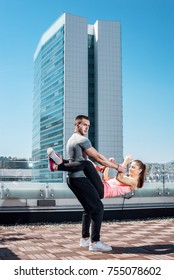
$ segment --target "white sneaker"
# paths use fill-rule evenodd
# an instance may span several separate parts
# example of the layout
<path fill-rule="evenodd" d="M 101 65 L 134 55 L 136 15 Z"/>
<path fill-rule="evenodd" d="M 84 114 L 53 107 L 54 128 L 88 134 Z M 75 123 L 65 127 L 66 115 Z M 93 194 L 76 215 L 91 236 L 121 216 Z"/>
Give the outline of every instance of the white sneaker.
<path fill-rule="evenodd" d="M 47 149 L 47 153 L 49 157 L 50 158 L 58 165 L 62 163 L 62 159 L 59 154 L 55 152 L 53 148 L 50 147 Z"/>
<path fill-rule="evenodd" d="M 90 252 L 91 251 L 100 252 L 105 252 L 112 251 L 112 247 L 100 241 L 95 242 L 97 243 L 91 243 L 89 247 Z"/>
<path fill-rule="evenodd" d="M 86 239 L 82 238 L 80 240 L 80 247 L 89 247 L 91 240 L 90 238 Z"/>

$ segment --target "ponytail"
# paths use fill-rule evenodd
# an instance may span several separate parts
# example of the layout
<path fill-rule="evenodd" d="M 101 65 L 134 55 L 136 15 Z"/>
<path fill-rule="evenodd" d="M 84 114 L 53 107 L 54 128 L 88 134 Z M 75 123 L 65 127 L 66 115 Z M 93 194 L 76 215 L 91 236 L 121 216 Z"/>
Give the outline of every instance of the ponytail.
<path fill-rule="evenodd" d="M 140 172 L 138 181 L 137 188 L 142 188 L 143 185 L 145 180 L 146 172 L 146 166 L 142 161 L 138 160 L 134 160 L 135 163 L 136 161 L 136 163 L 139 167 L 139 168 L 143 170 Z"/>

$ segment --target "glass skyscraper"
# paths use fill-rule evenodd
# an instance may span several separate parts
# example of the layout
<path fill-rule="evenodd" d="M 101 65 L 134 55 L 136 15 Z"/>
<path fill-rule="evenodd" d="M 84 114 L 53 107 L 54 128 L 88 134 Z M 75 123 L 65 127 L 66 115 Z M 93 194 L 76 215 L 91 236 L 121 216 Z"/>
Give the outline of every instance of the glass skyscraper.
<path fill-rule="evenodd" d="M 50 146 L 54 148 L 61 156 L 66 158 L 66 142 L 73 132 L 74 128 L 74 120 L 77 115 L 81 114 L 88 115 L 90 119 L 91 125 L 89 133 L 89 138 L 96 149 L 107 157 L 114 156 L 119 163 L 123 160 L 122 93 L 121 60 L 121 38 L 120 23 L 113 21 L 97 21 L 94 25 L 88 24 L 87 19 L 79 16 L 65 13 L 43 34 L 34 55 L 34 83 L 33 106 L 33 131 L 32 158 L 35 163 L 33 173 L 33 180 L 47 182 L 65 182 L 65 172 L 48 172 L 46 149 Z"/>

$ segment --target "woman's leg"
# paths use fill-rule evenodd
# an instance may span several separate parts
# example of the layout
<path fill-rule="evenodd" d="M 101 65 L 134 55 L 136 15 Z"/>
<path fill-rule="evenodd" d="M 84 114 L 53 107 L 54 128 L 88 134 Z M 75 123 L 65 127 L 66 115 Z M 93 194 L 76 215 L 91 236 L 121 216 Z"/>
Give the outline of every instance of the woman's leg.
<path fill-rule="evenodd" d="M 63 159 L 63 162 L 62 163 L 58 165 L 58 170 L 56 171 L 63 171 L 72 172 L 76 172 L 84 170 L 86 166 L 86 161 L 74 162 L 68 162 L 68 161 Z"/>
<path fill-rule="evenodd" d="M 70 163 L 66 160 L 61 158 L 52 148 L 48 148 L 47 153 L 49 157 L 49 167 L 51 171 L 55 171 L 53 167 L 54 164 L 56 163 L 58 166 L 58 171 L 64 171 L 75 172 L 83 170 L 86 176 L 91 182 L 95 187 L 101 199 L 104 197 L 104 190 L 103 183 L 99 175 L 91 161 L 86 160 L 77 162 L 70 162 Z"/>
<path fill-rule="evenodd" d="M 101 199 L 104 197 L 104 188 L 103 183 L 99 175 L 94 166 L 90 161 L 85 160 L 83 161 L 78 162 L 64 163 L 64 162 L 58 166 L 58 170 L 60 171 L 64 171 L 75 172 L 83 170 L 86 176 L 91 182 L 95 187 Z"/>

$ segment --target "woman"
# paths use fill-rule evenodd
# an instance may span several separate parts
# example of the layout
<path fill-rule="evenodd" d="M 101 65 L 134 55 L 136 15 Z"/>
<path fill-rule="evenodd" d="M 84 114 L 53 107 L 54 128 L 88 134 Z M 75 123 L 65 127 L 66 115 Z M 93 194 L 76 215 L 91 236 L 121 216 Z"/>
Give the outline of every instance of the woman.
<path fill-rule="evenodd" d="M 123 173 L 118 171 L 116 177 L 110 178 L 108 175 L 110 168 L 106 167 L 101 167 L 95 164 L 88 160 L 78 162 L 74 162 L 70 163 L 66 160 L 62 159 L 52 148 L 48 148 L 47 152 L 49 159 L 49 169 L 52 171 L 66 171 L 75 172 L 83 170 L 88 179 L 90 179 L 95 186 L 97 182 L 94 175 L 92 165 L 94 165 L 97 171 L 103 172 L 103 176 L 104 198 L 113 197 L 123 195 L 132 191 L 137 188 L 142 188 L 145 179 L 146 169 L 146 165 L 142 161 L 138 160 L 132 160 L 132 156 L 126 156 L 122 165 L 125 169 L 131 161 L 131 164 L 129 170 L 129 176 L 127 176 Z M 116 161 L 112 158 L 110 158 L 110 161 Z M 99 176 L 96 171 L 97 176 Z"/>
<path fill-rule="evenodd" d="M 118 196 L 123 195 L 132 191 L 137 188 L 142 188 L 143 185 L 145 180 L 146 170 L 146 166 L 142 161 L 138 160 L 132 160 L 132 156 L 126 156 L 124 161 L 122 165 L 125 167 L 131 162 L 131 164 L 129 170 L 129 175 L 127 176 L 123 173 L 118 172 L 116 176 L 117 177 L 112 178 L 108 177 L 109 168 L 105 168 L 103 175 L 104 192 L 104 196 L 105 198 Z M 109 159 L 112 160 L 114 159 Z"/>

